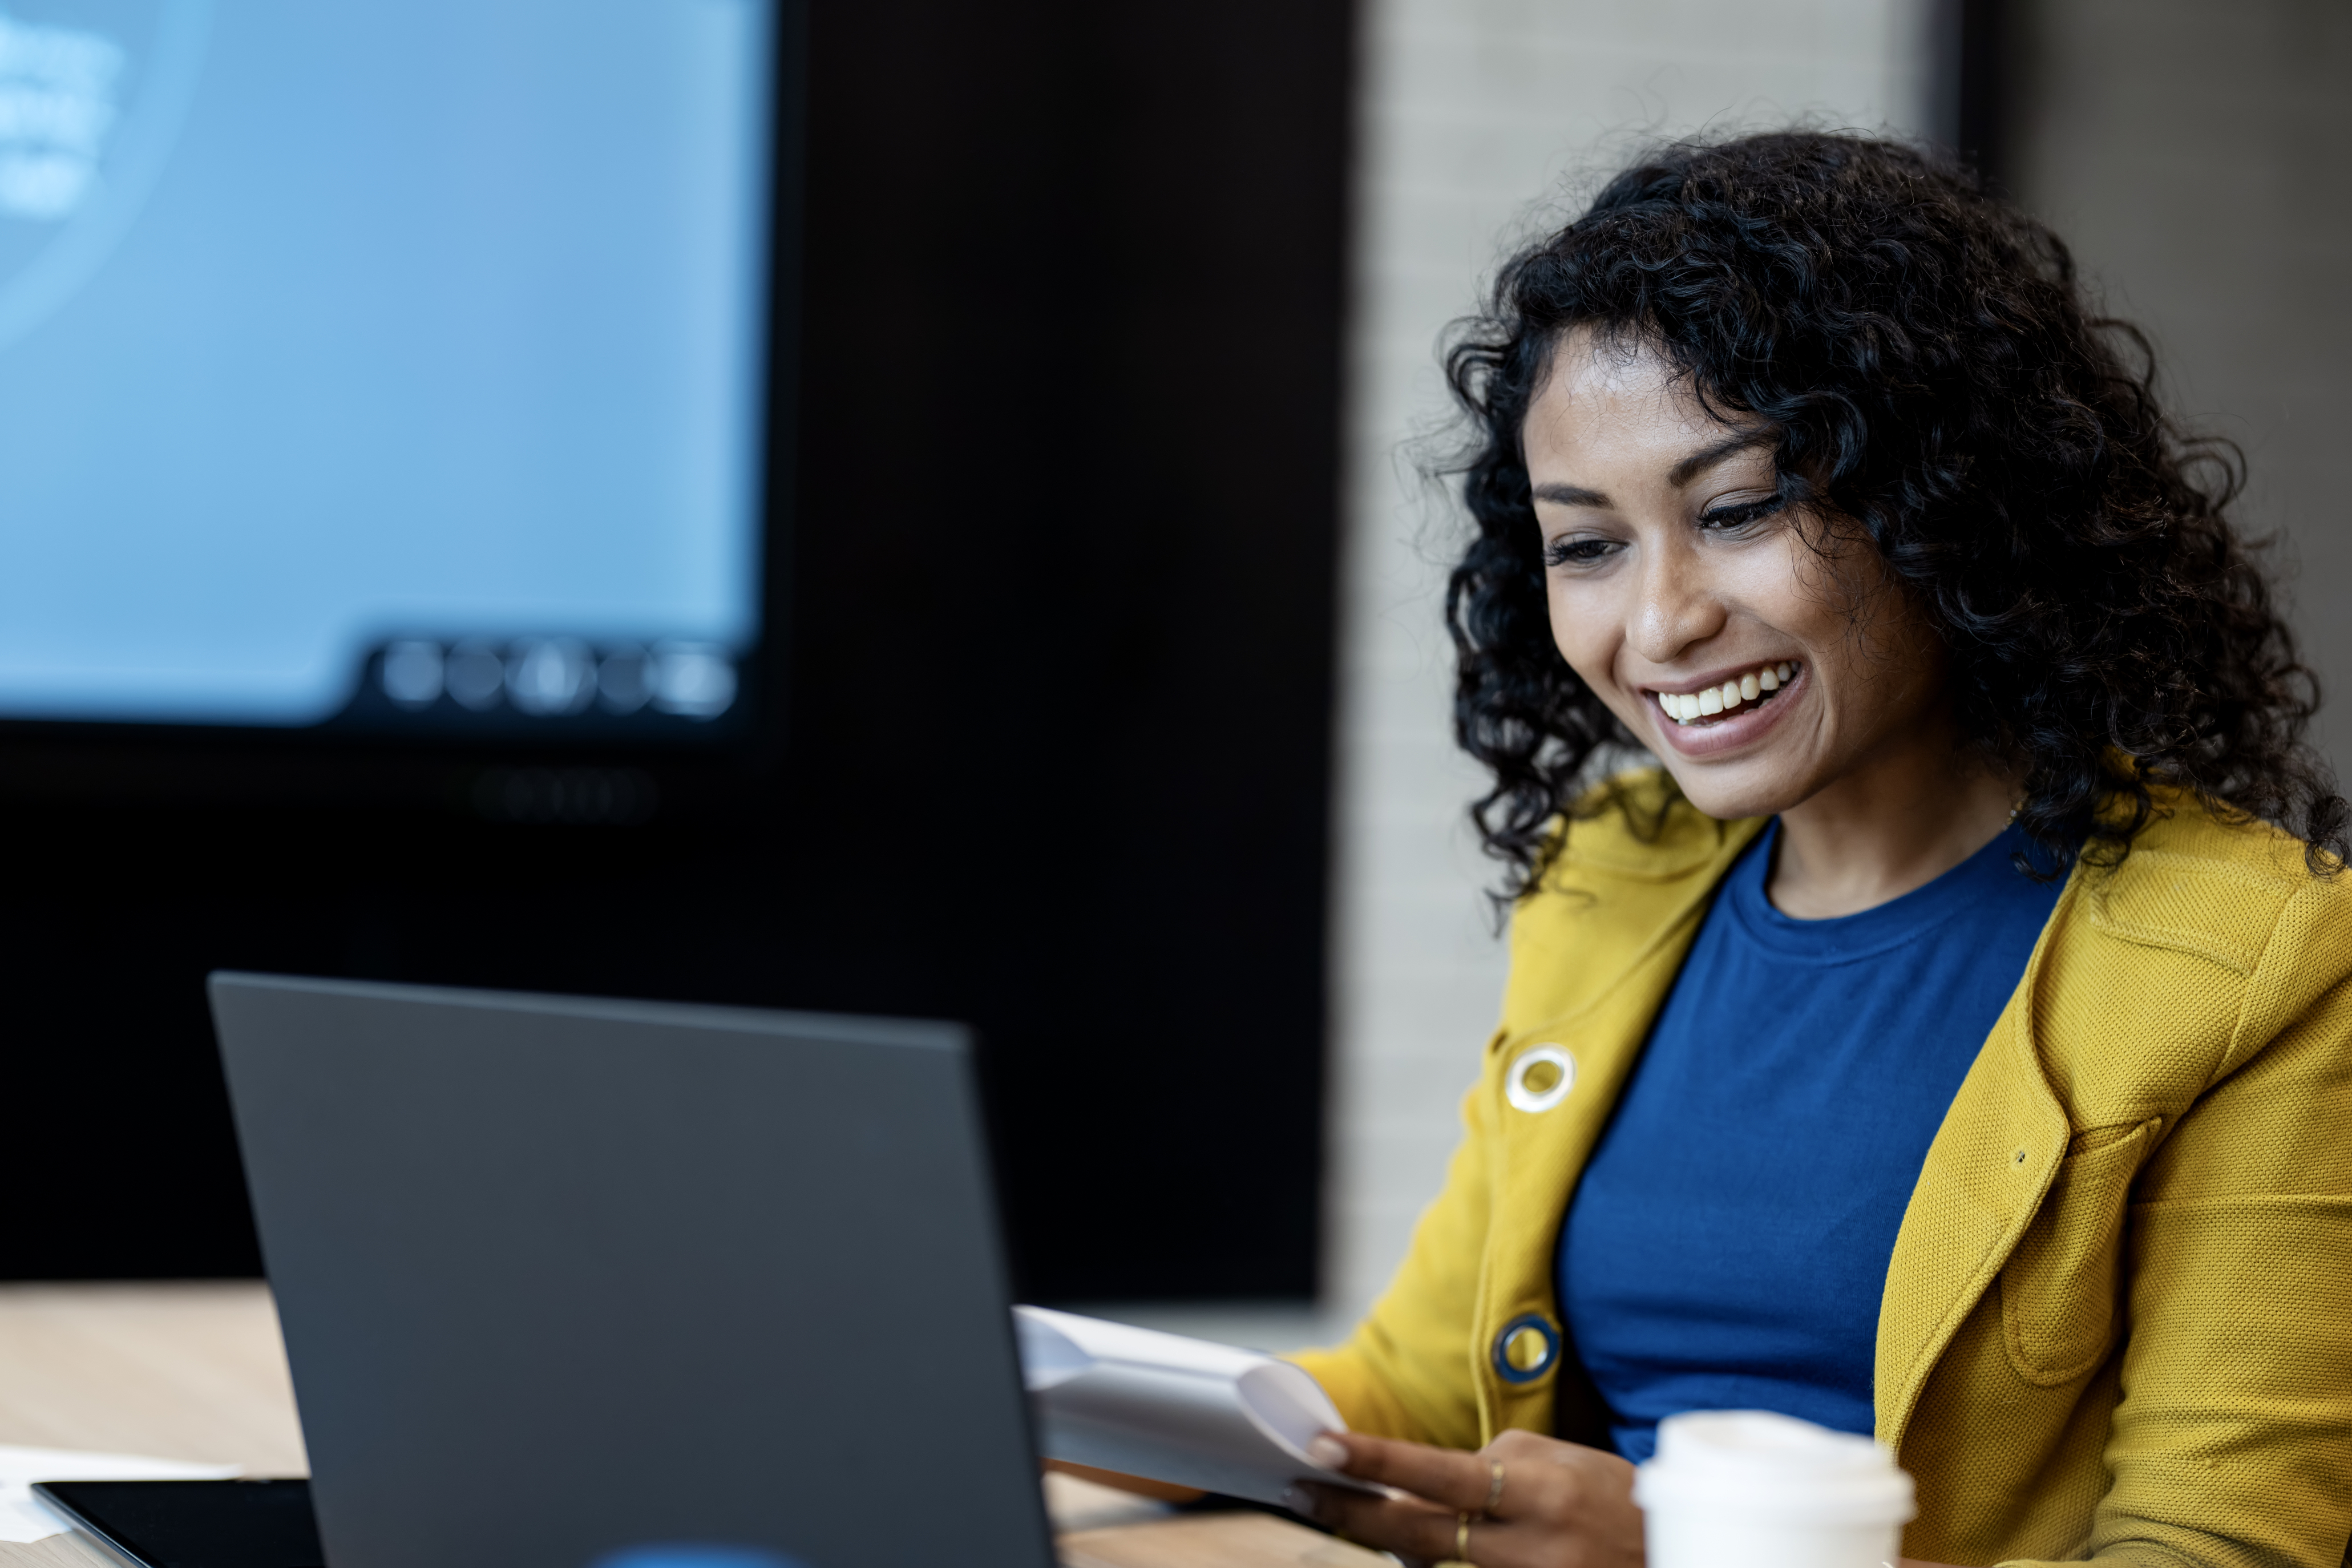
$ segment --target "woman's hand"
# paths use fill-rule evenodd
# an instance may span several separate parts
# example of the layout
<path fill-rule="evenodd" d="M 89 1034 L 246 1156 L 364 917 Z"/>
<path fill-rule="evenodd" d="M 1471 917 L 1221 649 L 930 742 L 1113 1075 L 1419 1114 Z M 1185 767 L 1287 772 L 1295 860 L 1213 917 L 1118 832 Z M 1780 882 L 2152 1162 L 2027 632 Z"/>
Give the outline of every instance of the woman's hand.
<path fill-rule="evenodd" d="M 1642 1514 L 1632 1500 L 1633 1465 L 1616 1455 L 1524 1431 L 1507 1431 L 1475 1455 L 1360 1434 L 1325 1434 L 1310 1445 L 1309 1455 L 1326 1468 L 1413 1494 L 1402 1500 L 1310 1483 L 1306 1489 L 1311 1518 L 1353 1541 L 1423 1563 L 1466 1559 L 1479 1568 L 1641 1568 L 1644 1559 Z M 1465 1538 L 1461 1527 L 1464 1513 L 1470 1515 Z"/>

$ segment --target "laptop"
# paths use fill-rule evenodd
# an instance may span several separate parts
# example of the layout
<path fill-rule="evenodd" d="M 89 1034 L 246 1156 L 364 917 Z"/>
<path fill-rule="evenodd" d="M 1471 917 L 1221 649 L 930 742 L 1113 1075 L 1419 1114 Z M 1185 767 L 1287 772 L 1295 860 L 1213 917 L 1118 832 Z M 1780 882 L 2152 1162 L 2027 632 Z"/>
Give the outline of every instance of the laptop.
<path fill-rule="evenodd" d="M 331 1568 L 575 1568 L 667 1542 L 819 1568 L 1051 1563 L 964 1028 L 951 1025 L 220 973 L 210 993 L 263 1254 L 281 1319 L 307 1446 L 318 1531 Z"/>

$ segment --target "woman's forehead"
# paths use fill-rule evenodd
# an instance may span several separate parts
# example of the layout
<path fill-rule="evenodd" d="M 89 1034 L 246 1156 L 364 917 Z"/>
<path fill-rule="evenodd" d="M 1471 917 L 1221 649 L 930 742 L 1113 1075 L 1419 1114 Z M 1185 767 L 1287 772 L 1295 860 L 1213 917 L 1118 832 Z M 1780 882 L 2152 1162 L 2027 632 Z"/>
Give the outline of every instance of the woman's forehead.
<path fill-rule="evenodd" d="M 1747 426 L 1723 419 L 1703 405 L 1689 376 L 1643 341 L 1601 334 L 1580 327 L 1563 336 L 1554 351 L 1549 371 L 1528 408 L 1522 438 L 1530 465 L 1612 454 L 1657 456 L 1671 463 L 1689 451 L 1713 446 Z"/>

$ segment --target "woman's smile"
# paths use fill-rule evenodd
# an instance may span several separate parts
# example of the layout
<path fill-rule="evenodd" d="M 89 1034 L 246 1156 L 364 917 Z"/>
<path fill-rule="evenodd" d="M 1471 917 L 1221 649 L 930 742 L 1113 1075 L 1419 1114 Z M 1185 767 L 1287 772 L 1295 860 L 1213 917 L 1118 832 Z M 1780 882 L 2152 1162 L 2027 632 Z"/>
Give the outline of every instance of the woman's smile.
<path fill-rule="evenodd" d="M 1948 773 L 1954 740 L 1939 700 L 1942 653 L 1906 595 L 1892 589 L 1875 555 L 1822 517 L 1788 503 L 1767 426 L 1718 420 L 1672 363 L 1650 346 L 1574 331 L 1561 341 L 1524 425 L 1524 447 L 1544 552 L 1550 623 L 1559 653 L 1598 697 L 1668 765 L 1687 798 L 1718 820 L 1779 813 L 1799 807 L 1834 782 L 1905 757 L 1927 776 Z M 2004 784 L 1988 778 L 1986 793 L 2005 809 Z"/>
<path fill-rule="evenodd" d="M 1747 744 L 1761 736 L 1790 711 L 1805 689 L 1803 661 L 1779 658 L 1728 671 L 1710 672 L 1689 680 L 1642 686 L 1650 701 L 1652 727 L 1670 747 L 1687 755 L 1713 754 Z"/>

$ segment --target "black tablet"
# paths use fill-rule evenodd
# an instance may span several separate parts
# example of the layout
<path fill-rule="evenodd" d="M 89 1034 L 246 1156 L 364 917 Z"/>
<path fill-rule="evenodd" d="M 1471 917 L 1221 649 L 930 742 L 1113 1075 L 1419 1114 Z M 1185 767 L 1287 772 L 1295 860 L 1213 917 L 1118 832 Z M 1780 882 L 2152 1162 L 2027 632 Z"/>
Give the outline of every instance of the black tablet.
<path fill-rule="evenodd" d="M 312 1511 L 307 1479 L 236 1479 L 232 1480 L 62 1481 L 37 1483 L 32 1489 L 53 1508 L 143 1568 L 323 1568 L 324 1559 Z"/>

